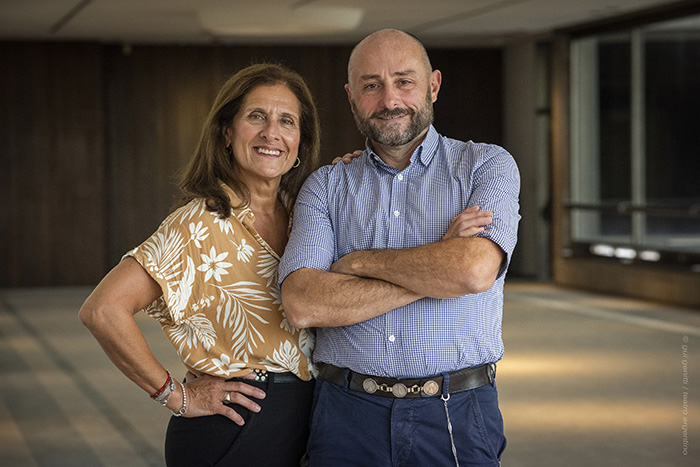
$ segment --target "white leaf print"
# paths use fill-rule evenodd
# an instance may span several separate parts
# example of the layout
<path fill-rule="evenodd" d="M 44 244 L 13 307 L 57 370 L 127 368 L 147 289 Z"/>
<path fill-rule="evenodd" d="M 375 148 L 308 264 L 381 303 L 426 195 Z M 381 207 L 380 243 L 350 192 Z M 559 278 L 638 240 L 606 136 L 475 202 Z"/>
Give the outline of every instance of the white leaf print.
<path fill-rule="evenodd" d="M 194 199 L 187 204 L 175 212 L 179 214 L 180 219 L 179 223 L 182 223 L 187 220 L 190 220 L 194 217 L 200 217 L 203 212 L 206 211 L 206 202 L 201 199 Z"/>
<path fill-rule="evenodd" d="M 290 341 L 285 341 L 280 344 L 279 348 L 274 350 L 272 357 L 268 356 L 261 363 L 266 365 L 270 369 L 277 369 L 274 367 L 280 367 L 296 373 L 299 368 L 300 356 L 296 347 Z"/>
<path fill-rule="evenodd" d="M 247 365 L 244 363 L 232 362 L 229 356 L 225 354 L 221 354 L 219 359 L 215 358 L 212 358 L 211 361 L 224 376 L 229 376 L 231 372 L 237 371 L 245 367 Z"/>
<path fill-rule="evenodd" d="M 174 321 L 178 322 L 181 318 L 190 298 L 194 281 L 195 271 L 194 263 L 191 257 L 186 256 L 187 266 L 183 275 L 182 279 L 175 281 L 168 281 L 167 286 L 168 297 L 167 301 L 170 305 L 171 313 Z"/>
<path fill-rule="evenodd" d="M 194 369 L 195 369 L 205 374 L 222 377 L 229 377 L 229 371 L 222 368 L 216 365 L 208 358 L 201 360 L 194 365 L 189 365 Z"/>
<path fill-rule="evenodd" d="M 203 313 L 199 313 L 186 318 L 178 324 L 169 328 L 168 332 L 174 345 L 179 345 L 178 352 L 181 356 L 185 345 L 191 349 L 197 348 L 201 342 L 204 348 L 208 350 L 215 344 L 216 338 L 216 333 L 210 320 Z"/>
<path fill-rule="evenodd" d="M 277 284 L 279 260 L 272 255 L 266 250 L 262 250 L 258 258 L 256 265 L 259 271 L 258 274 L 267 280 L 267 287 L 276 286 Z"/>
<path fill-rule="evenodd" d="M 169 280 L 176 276 L 181 265 L 180 257 L 184 247 L 182 235 L 176 230 L 173 230 L 166 226 L 163 230 L 153 235 L 143 246 L 143 251 L 148 259 L 146 267 L 156 271 L 164 279 Z"/>
<path fill-rule="evenodd" d="M 226 235 L 230 235 L 234 233 L 233 224 L 231 223 L 229 218 L 221 219 L 216 212 L 209 213 L 214 216 L 215 216 L 214 223 L 218 225 L 222 233 Z"/>
<path fill-rule="evenodd" d="M 309 361 L 311 361 L 312 353 L 315 346 L 315 332 L 311 329 L 306 328 L 299 331 L 299 341 L 298 343 L 300 351 L 306 356 Z"/>
<path fill-rule="evenodd" d="M 237 257 L 238 261 L 249 262 L 252 255 L 254 251 L 253 247 L 247 244 L 245 238 L 241 238 L 241 245 L 237 245 Z"/>
<path fill-rule="evenodd" d="M 171 316 L 167 307 L 164 300 L 164 297 L 161 295 L 160 297 L 147 306 L 142 310 L 150 316 L 155 319 L 160 323 L 166 324 L 170 322 Z"/>
<path fill-rule="evenodd" d="M 297 329 L 290 324 L 285 314 L 284 316 L 283 314 L 283 318 L 280 323 L 280 328 L 288 332 L 293 335 L 295 334 Z"/>
<path fill-rule="evenodd" d="M 279 291 L 279 287 L 276 285 L 271 285 L 269 291 L 270 294 L 273 299 L 273 305 L 277 305 L 277 307 L 278 311 L 282 312 L 283 310 L 281 298 L 281 294 Z"/>
<path fill-rule="evenodd" d="M 242 281 L 226 286 L 216 286 L 222 291 L 217 311 L 217 321 L 223 326 L 232 330 L 232 349 L 234 358 L 241 359 L 246 347 L 250 351 L 265 341 L 263 336 L 256 326 L 258 324 L 270 324 L 259 314 L 252 310 L 269 311 L 269 307 L 265 306 L 260 302 L 269 302 L 269 299 L 259 285 L 253 282 Z"/>

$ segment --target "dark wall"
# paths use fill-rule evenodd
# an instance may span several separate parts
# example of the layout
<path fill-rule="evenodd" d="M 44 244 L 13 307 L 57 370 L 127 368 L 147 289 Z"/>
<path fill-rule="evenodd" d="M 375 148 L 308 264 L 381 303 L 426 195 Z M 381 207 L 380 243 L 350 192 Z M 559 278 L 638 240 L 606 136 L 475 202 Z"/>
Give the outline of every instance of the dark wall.
<path fill-rule="evenodd" d="M 472 140 L 476 142 L 485 142 L 503 145 L 503 103 L 502 55 L 499 50 L 491 49 L 455 50 L 451 49 L 428 50 L 433 69 L 439 69 L 442 74 L 442 85 L 435 107 L 435 127 L 443 135 L 462 140 Z"/>
<path fill-rule="evenodd" d="M 0 287 L 15 286 L 86 284 L 93 282 L 105 271 L 107 202 L 106 184 L 107 162 L 105 158 L 102 58 L 102 48 L 96 45 L 66 45 L 0 44 Z"/>
<path fill-rule="evenodd" d="M 124 252 L 143 241 L 172 208 L 177 174 L 194 149 L 204 119 L 215 93 L 228 76 L 252 62 L 280 61 L 304 75 L 316 99 L 322 121 L 322 157 L 327 163 L 335 156 L 363 146 L 363 139 L 357 134 L 343 86 L 346 81 L 346 65 L 351 47 L 280 47 L 136 46 L 126 49 L 116 45 L 0 42 L 0 269 L 0 287 L 31 286 L 93 285 L 116 263 Z M 442 50 L 429 50 L 434 67 L 443 71 L 443 85 L 436 107 L 436 126 L 441 133 L 456 138 L 501 143 L 502 125 L 501 53 L 497 50 Z"/>

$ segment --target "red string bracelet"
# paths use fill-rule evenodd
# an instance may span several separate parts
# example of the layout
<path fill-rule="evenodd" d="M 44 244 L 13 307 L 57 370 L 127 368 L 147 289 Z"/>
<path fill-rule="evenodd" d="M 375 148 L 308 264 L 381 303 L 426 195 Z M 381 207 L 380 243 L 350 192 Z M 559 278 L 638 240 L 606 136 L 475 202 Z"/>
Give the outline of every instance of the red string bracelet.
<path fill-rule="evenodd" d="M 170 373 L 166 370 L 167 376 L 167 378 L 165 382 L 161 388 L 154 394 L 149 397 L 152 399 L 154 399 L 158 397 L 166 388 L 170 382 L 171 381 L 171 377 Z"/>

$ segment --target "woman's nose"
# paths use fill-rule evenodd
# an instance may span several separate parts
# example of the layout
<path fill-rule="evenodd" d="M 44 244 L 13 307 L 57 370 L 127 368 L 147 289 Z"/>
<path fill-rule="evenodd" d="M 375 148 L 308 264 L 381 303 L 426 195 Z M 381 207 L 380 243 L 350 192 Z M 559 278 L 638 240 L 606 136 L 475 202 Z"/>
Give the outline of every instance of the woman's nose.
<path fill-rule="evenodd" d="M 262 138 L 268 141 L 273 140 L 279 139 L 279 126 L 276 121 L 269 120 L 262 129 L 260 134 Z"/>

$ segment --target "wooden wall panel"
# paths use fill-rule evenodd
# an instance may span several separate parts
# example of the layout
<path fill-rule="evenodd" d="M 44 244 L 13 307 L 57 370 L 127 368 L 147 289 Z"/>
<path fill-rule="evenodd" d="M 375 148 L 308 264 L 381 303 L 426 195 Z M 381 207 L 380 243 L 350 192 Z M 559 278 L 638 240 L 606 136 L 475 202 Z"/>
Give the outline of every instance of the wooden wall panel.
<path fill-rule="evenodd" d="M 503 145 L 503 116 L 502 99 L 503 95 L 502 54 L 500 50 L 492 49 L 437 49 L 428 51 L 434 69 L 439 69 L 442 74 L 442 86 L 435 107 L 435 127 L 442 135 L 461 140 L 470 140 Z"/>
<path fill-rule="evenodd" d="M 107 155 L 109 162 L 109 263 L 114 266 L 125 252 L 145 240 L 172 208 L 176 187 L 176 176 L 194 149 L 201 127 L 216 89 L 207 79 L 211 73 L 213 49 L 135 47 L 126 55 L 120 47 L 108 47 L 105 54 L 105 91 L 107 112 Z"/>
<path fill-rule="evenodd" d="M 322 122 L 322 159 L 326 164 L 336 156 L 364 146 L 364 139 L 357 133 L 345 92 L 347 60 L 352 47 L 300 47 L 122 46 L 91 44 L 0 43 L 0 96 L 2 100 L 0 143 L 2 154 L 1 187 L 3 198 L 1 231 L 0 262 L 0 286 L 87 285 L 95 284 L 127 251 L 146 239 L 173 207 L 177 175 L 193 151 L 205 117 L 216 93 L 226 78 L 251 62 L 281 61 L 304 76 L 316 100 Z M 430 50 L 434 65 L 444 71 L 444 84 L 436 109 L 436 127 L 447 136 L 500 143 L 501 133 L 500 51 L 494 50 L 443 50 Z"/>
<path fill-rule="evenodd" d="M 1 43 L 0 48 L 0 101 L 0 145 L 2 169 L 2 211 L 0 259 L 0 286 L 38 286 L 83 284 L 91 282 L 104 270 L 105 244 L 105 208 L 102 108 L 101 89 L 101 49 L 98 45 L 82 44 L 57 44 Z"/>

